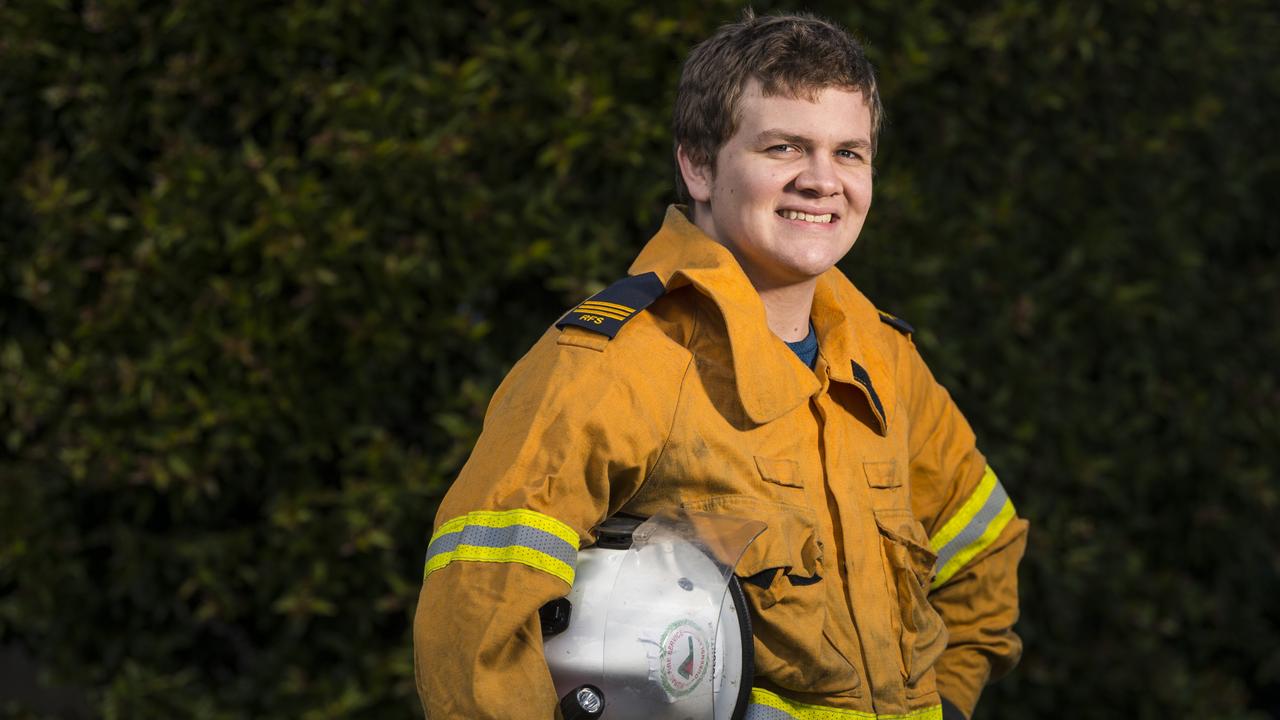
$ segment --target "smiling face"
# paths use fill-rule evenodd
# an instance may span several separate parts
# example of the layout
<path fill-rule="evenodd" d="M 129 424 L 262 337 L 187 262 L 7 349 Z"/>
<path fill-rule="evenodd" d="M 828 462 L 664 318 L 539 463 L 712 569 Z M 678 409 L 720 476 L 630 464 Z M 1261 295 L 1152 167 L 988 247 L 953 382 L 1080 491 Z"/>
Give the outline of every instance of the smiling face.
<path fill-rule="evenodd" d="M 682 150 L 677 151 L 680 167 L 694 204 L 694 223 L 733 253 L 758 291 L 808 283 L 843 258 L 857 239 L 872 201 L 872 118 L 862 93 L 831 87 L 820 90 L 810 98 L 763 95 L 758 81 L 750 80 L 742 92 L 736 133 L 719 149 L 714 168 L 694 164 Z"/>

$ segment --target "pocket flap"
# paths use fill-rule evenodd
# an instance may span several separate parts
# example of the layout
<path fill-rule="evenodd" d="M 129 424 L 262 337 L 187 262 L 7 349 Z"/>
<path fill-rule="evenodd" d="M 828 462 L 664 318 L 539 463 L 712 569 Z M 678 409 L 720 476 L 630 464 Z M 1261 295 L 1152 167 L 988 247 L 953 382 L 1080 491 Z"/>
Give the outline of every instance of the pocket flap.
<path fill-rule="evenodd" d="M 798 464 L 793 460 L 785 458 L 770 458 L 755 456 L 754 459 L 759 473 L 766 481 L 789 487 L 804 487 L 800 477 Z"/>
<path fill-rule="evenodd" d="M 683 503 L 687 509 L 722 513 L 747 519 L 764 521 L 768 528 L 750 544 L 735 568 L 735 575 L 750 577 L 771 569 L 781 569 L 789 576 L 809 579 L 817 575 L 821 557 L 821 549 L 816 536 L 816 522 L 812 511 L 803 507 L 770 502 L 744 496 L 725 496 Z"/>
<path fill-rule="evenodd" d="M 904 548 L 911 563 L 911 568 L 926 587 L 933 573 L 938 556 L 929 547 L 922 527 L 910 512 L 899 511 L 875 511 L 875 520 L 880 533 L 887 540 L 897 546 Z"/>
<path fill-rule="evenodd" d="M 897 464 L 895 460 L 885 461 L 863 461 L 864 473 L 869 486 L 875 488 L 892 488 L 901 486 L 901 480 L 897 474 Z"/>

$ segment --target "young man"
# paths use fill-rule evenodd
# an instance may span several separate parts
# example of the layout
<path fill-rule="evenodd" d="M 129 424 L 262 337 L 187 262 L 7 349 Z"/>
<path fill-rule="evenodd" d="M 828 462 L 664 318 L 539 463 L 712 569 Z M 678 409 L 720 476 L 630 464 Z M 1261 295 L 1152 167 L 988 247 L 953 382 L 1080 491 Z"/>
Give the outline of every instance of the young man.
<path fill-rule="evenodd" d="M 429 718 L 550 718 L 558 701 L 543 656 L 537 609 L 570 590 L 576 553 L 603 519 L 621 511 L 644 517 L 672 506 L 762 520 L 768 525 L 737 566 L 752 610 L 756 671 L 748 718 L 949 718 L 970 716 L 986 681 L 1008 670 L 1018 659 L 1016 569 L 1027 533 L 951 398 L 932 378 L 901 320 L 882 314 L 834 267 L 856 241 L 872 200 L 872 166 L 881 112 L 874 74 L 859 45 L 845 31 L 812 16 L 756 17 L 749 14 L 692 50 L 681 77 L 673 125 L 684 207 L 674 206 L 623 280 L 566 314 L 513 369 L 493 397 L 478 445 L 439 509 L 415 625 L 418 689 Z"/>

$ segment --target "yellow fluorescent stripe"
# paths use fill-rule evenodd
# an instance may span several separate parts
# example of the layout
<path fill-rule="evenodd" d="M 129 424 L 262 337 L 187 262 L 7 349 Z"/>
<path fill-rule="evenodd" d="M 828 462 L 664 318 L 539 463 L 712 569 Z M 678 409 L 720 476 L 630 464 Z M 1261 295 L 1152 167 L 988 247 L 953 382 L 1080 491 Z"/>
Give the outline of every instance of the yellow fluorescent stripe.
<path fill-rule="evenodd" d="M 998 481 L 994 472 L 988 464 L 980 482 L 974 491 L 961 507 L 934 537 L 930 539 L 930 547 L 936 554 L 961 532 L 965 529 L 985 504 Z"/>
<path fill-rule="evenodd" d="M 580 548 L 580 539 L 577 532 L 566 524 L 552 517 L 535 511 L 524 509 L 502 511 L 474 511 L 452 519 L 441 525 L 431 538 L 431 542 L 444 535 L 460 531 L 466 526 L 471 525 L 495 528 L 503 528 L 515 525 L 523 525 L 549 533 L 565 541 L 575 548 Z"/>
<path fill-rule="evenodd" d="M 783 712 L 798 720 L 942 720 L 941 706 L 934 706 L 902 714 L 878 714 L 867 712 L 824 707 L 796 702 L 784 698 L 770 691 L 754 687 L 751 694 L 751 702 Z"/>
<path fill-rule="evenodd" d="M 580 306 L 573 311 L 576 313 L 586 313 L 599 315 L 622 321 L 624 321 L 631 316 L 620 314 L 615 311 L 595 308 L 585 308 Z"/>
<path fill-rule="evenodd" d="M 623 305 L 604 301 L 592 300 L 587 300 L 580 304 L 583 305 L 592 305 L 607 308 L 611 308 L 617 311 L 621 311 L 625 313 L 634 313 L 636 309 Z"/>
<path fill-rule="evenodd" d="M 995 516 L 982 536 L 959 552 L 944 566 L 938 570 L 937 574 L 930 587 L 937 588 L 943 584 L 984 549 L 991 545 L 1014 516 L 1015 511 L 1011 500 L 1006 500 L 999 513 Z"/>
<path fill-rule="evenodd" d="M 455 550 L 432 557 L 425 567 L 424 578 L 455 561 L 501 562 L 522 564 L 548 573 L 562 580 L 572 586 L 575 575 L 575 569 L 562 561 L 527 547 L 512 546 L 496 548 L 467 545 L 459 545 Z"/>

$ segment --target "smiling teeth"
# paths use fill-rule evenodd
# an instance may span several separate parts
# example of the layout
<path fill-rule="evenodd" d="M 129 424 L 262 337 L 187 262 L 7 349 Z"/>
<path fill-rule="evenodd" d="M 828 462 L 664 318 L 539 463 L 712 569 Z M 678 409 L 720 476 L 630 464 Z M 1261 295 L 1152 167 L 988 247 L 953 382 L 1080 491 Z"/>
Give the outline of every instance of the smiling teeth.
<path fill-rule="evenodd" d="M 792 220 L 800 220 L 812 223 L 830 223 L 832 219 L 832 214 L 814 215 L 792 210 L 782 210 L 778 213 L 785 218 Z"/>

